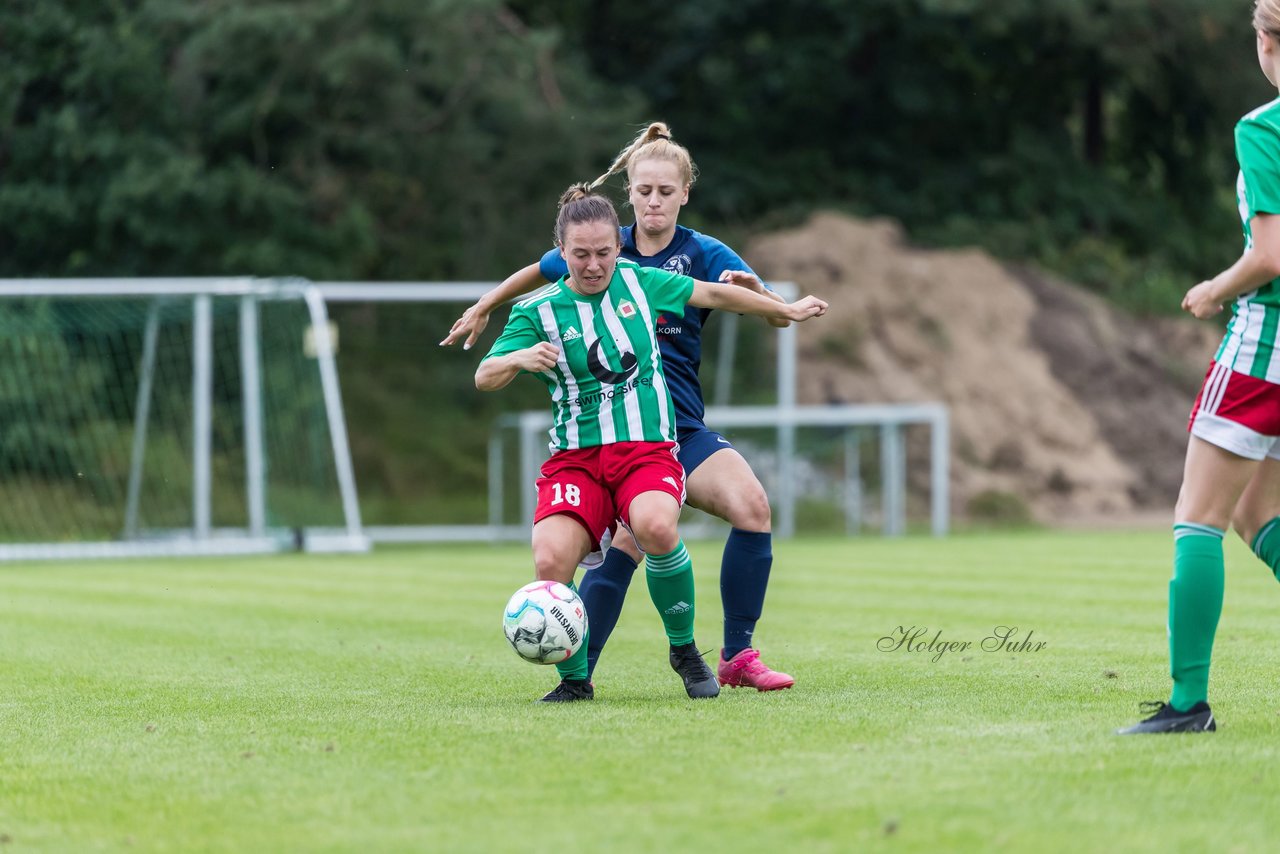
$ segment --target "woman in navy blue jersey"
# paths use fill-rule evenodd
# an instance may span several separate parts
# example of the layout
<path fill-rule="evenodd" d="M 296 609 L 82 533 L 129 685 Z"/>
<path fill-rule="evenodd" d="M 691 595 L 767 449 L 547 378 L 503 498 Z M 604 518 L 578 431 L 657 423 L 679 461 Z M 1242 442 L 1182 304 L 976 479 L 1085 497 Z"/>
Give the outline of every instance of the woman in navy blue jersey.
<path fill-rule="evenodd" d="M 698 370 L 701 359 L 701 332 L 711 310 L 689 306 L 682 316 L 659 316 L 656 329 L 666 378 L 676 409 L 680 461 L 685 471 L 688 504 L 730 522 L 732 529 L 723 553 L 720 584 L 724 615 L 724 641 L 717 672 L 721 685 L 753 687 L 762 691 L 792 687 L 794 678 L 766 667 L 751 643 L 761 613 L 772 563 L 770 504 L 764 489 L 747 463 L 726 438 L 706 427 Z M 590 184 L 597 187 L 618 171 L 626 169 L 628 195 L 636 216 L 635 224 L 621 228 L 622 256 L 645 267 L 657 267 L 705 281 L 723 281 L 732 270 L 752 273 L 752 288 L 781 301 L 780 297 L 765 287 L 738 255 L 719 240 L 678 225 L 678 217 L 697 175 L 688 150 L 673 141 L 665 123 L 652 123 L 620 153 L 608 171 Z M 619 616 L 625 594 L 642 552 L 621 528 L 601 565 L 585 574 L 580 591 L 591 621 L 588 667 L 591 672 Z M 558 250 L 552 249 L 539 261 L 513 274 L 464 313 L 441 344 L 446 345 L 465 339 L 464 348 L 472 347 L 496 307 L 564 275 L 567 267 Z"/>

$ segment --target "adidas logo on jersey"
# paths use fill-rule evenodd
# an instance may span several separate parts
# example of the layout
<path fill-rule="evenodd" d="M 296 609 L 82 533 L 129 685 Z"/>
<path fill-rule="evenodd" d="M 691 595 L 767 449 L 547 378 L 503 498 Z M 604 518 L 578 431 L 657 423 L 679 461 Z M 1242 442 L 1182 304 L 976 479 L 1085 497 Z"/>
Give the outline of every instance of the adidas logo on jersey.
<path fill-rule="evenodd" d="M 561 337 L 561 341 L 567 341 L 580 339 L 582 335 L 576 328 L 571 326 Z"/>
<path fill-rule="evenodd" d="M 692 606 L 684 601 L 680 601 L 669 608 L 665 609 L 664 614 L 673 615 L 686 613 L 692 610 Z"/>

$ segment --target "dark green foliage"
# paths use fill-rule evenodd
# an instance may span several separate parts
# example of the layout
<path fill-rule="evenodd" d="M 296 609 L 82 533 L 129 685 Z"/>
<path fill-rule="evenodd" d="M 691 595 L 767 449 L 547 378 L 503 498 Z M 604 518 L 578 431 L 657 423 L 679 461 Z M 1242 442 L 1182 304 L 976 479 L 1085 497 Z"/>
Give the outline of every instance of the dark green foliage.
<path fill-rule="evenodd" d="M 63 0 L 21 0 L 0 16 L 0 40 L 7 56 L 0 77 L 0 275 L 290 274 L 321 278 L 407 279 L 497 276 L 546 245 L 558 192 L 613 151 L 618 118 L 625 103 L 572 66 L 549 64 L 553 33 L 529 30 L 496 1 L 351 0 L 88 3 Z"/>
<path fill-rule="evenodd" d="M 515 5 L 534 21 L 566 23 L 605 80 L 641 86 L 653 109 L 691 149 L 708 179 L 698 191 L 696 208 L 712 221 L 759 221 L 763 215 L 788 208 L 795 216 L 819 204 L 899 218 L 914 239 L 933 243 L 982 245 L 1005 257 L 1036 259 L 1139 309 L 1174 310 L 1185 287 L 1225 266 L 1240 249 L 1232 192 L 1235 167 L 1231 127 L 1240 114 L 1274 96 L 1254 62 L 1247 4 L 1154 0 L 798 0 L 784 5 L 757 0 L 716 0 L 667 6 L 660 15 L 642 3 L 526 0 Z"/>
<path fill-rule="evenodd" d="M 918 241 L 982 244 L 1009 258 L 1034 258 L 1140 308 L 1167 306 L 1174 292 L 1225 263 L 1237 248 L 1232 199 L 1232 121 L 1271 94 L 1253 62 L 1247 7 L 1199 0 L 865 0 L 856 4 L 833 0 L 709 0 L 663 8 L 605 0 L 432 0 L 237 0 L 86 3 L 75 0 L 15 0 L 0 16 L 0 275 L 296 274 L 320 278 L 438 279 L 499 277 L 547 246 L 553 197 L 571 180 L 597 173 L 637 122 L 660 116 L 689 144 L 707 176 L 687 217 L 691 224 L 760 224 L 823 205 L 900 218 Z"/>
<path fill-rule="evenodd" d="M 77 334 L 65 334 L 66 321 L 74 322 L 75 310 L 64 304 L 9 301 L 0 320 L 0 358 L 8 366 L 40 364 L 54 380 L 46 384 L 29 382 L 24 370 L 6 372 L 0 382 L 0 472 L 56 478 L 75 477 L 82 460 L 77 459 L 78 435 L 103 418 L 103 379 L 112 367 L 97 347 L 97 329 L 82 326 Z"/>

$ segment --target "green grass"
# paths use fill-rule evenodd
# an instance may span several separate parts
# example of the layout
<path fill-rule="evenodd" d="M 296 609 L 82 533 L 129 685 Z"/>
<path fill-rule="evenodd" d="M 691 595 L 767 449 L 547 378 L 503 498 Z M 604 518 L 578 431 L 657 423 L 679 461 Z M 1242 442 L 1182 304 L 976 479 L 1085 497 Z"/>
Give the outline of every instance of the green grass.
<path fill-rule="evenodd" d="M 766 615 L 757 639 L 769 662 L 797 676 L 795 689 L 769 694 L 730 690 L 714 701 L 689 702 L 665 662 L 665 643 L 639 578 L 596 679 L 596 702 L 546 708 L 530 701 L 554 684 L 554 671 L 521 663 L 502 641 L 498 614 L 508 595 L 531 574 L 526 546 L 389 549 L 362 556 L 0 566 L 0 851 L 919 851 L 1269 851 L 1275 842 L 1280 728 L 1275 627 L 1280 588 L 1240 543 L 1229 543 L 1227 601 L 1216 650 L 1212 700 L 1223 726 L 1216 735 L 1118 738 L 1111 731 L 1137 719 L 1137 701 L 1167 696 L 1164 619 L 1171 544 L 1167 533 L 1032 533 L 931 538 L 780 541 Z M 699 575 L 698 640 L 708 647 L 718 642 L 717 542 L 692 544 Z M 899 626 L 921 626 L 976 647 L 942 655 L 876 649 Z M 1001 624 L 1048 645 L 1037 653 L 984 652 L 975 645 Z"/>

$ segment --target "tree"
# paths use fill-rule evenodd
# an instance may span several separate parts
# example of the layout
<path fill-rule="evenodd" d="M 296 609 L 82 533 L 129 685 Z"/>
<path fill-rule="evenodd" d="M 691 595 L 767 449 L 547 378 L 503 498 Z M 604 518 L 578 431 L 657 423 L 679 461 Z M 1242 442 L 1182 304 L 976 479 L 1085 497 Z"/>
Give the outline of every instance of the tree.
<path fill-rule="evenodd" d="M 22 0 L 0 20 L 10 58 L 0 76 L 0 161 L 6 174 L 0 188 L 0 260 L 5 275 L 291 274 L 322 278 L 431 278 L 494 275 L 545 246 L 559 190 L 612 153 L 619 113 L 628 103 L 597 85 L 569 58 L 555 67 L 547 61 L 555 33 L 527 28 L 495 0 L 315 0 L 219 0 L 195 5 L 179 0 L 100 4 L 62 0 Z"/>
<path fill-rule="evenodd" d="M 943 0 L 799 0 L 784 5 L 757 0 L 713 0 L 672 6 L 659 15 L 643 5 L 605 0 L 566 2 L 521 1 L 514 8 L 538 24 L 562 21 L 606 81 L 639 82 L 656 116 L 670 122 L 709 178 L 699 190 L 698 208 L 714 220 L 754 223 L 828 204 L 901 219 L 917 240 L 982 244 L 1009 258 L 1029 256 L 1149 307 L 1230 257 L 1236 247 L 1230 190 L 1235 166 L 1230 127 L 1241 114 L 1270 96 L 1253 60 L 1248 15 L 1241 7 L 1198 0 Z M 1165 284 L 1150 293 L 1152 275 Z"/>

